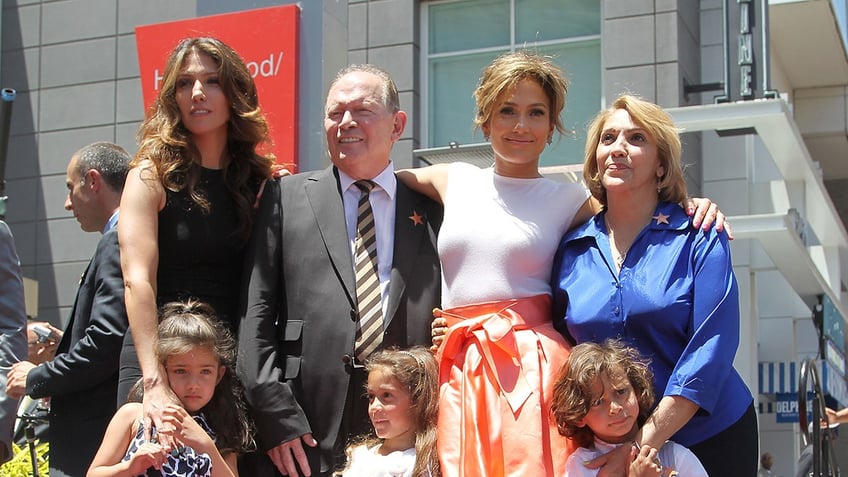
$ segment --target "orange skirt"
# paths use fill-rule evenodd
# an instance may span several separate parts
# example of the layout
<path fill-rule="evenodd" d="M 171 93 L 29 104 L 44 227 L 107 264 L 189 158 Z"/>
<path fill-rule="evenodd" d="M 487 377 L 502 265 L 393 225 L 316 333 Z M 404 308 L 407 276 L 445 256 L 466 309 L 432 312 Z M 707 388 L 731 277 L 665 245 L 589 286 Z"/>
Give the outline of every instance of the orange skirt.
<path fill-rule="evenodd" d="M 556 373 L 570 354 L 570 345 L 553 327 L 551 319 L 551 298 L 547 294 L 528 298 L 487 303 L 434 311 L 434 316 L 446 318 L 449 329 L 436 357 L 440 367 L 440 401 L 437 445 L 443 477 L 544 476 L 563 476 L 570 449 L 566 438 L 559 434 L 550 411 L 553 385 Z"/>

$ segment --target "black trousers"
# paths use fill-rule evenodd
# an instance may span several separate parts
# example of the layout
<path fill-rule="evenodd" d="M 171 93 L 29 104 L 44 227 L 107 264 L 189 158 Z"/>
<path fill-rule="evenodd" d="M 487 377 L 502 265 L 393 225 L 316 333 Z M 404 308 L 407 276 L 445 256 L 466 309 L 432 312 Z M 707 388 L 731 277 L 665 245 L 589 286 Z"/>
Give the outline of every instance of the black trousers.
<path fill-rule="evenodd" d="M 689 448 L 697 456 L 710 476 L 733 477 L 751 477 L 757 475 L 758 461 L 758 437 L 756 413 L 753 403 L 748 410 L 737 422 L 718 434 Z"/>

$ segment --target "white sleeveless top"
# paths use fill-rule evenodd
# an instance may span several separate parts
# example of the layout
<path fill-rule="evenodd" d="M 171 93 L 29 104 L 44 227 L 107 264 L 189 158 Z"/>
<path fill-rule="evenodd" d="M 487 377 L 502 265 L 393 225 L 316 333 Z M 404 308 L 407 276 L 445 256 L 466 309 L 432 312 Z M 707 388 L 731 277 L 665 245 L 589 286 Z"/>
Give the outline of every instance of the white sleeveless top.
<path fill-rule="evenodd" d="M 453 163 L 449 169 L 447 189 L 444 199 L 444 220 L 438 238 L 438 250 L 442 266 L 442 300 L 444 308 L 546 294 L 550 294 L 550 277 L 553 258 L 561 238 L 588 196 L 588 192 L 581 184 L 557 182 L 546 178 L 520 179 L 495 175 L 493 168 L 482 169 L 466 163 Z"/>

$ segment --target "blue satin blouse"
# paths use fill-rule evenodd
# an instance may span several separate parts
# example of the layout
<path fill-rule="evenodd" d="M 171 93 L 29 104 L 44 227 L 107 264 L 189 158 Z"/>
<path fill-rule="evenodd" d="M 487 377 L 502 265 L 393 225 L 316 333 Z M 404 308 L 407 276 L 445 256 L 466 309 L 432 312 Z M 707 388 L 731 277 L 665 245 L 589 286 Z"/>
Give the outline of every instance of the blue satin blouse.
<path fill-rule="evenodd" d="M 671 439 L 688 447 L 715 435 L 737 421 L 752 403 L 752 394 L 732 365 L 739 343 L 739 308 L 737 284 L 734 276 L 726 234 L 692 229 L 688 216 L 678 204 L 660 202 L 653 220 L 641 231 L 627 253 L 620 272 L 616 273 L 610 249 L 603 213 L 565 235 L 558 249 L 552 274 L 555 327 L 575 343 L 617 338 L 634 347 L 651 360 L 657 402 L 664 395 L 682 396 L 698 404 L 702 409 Z"/>

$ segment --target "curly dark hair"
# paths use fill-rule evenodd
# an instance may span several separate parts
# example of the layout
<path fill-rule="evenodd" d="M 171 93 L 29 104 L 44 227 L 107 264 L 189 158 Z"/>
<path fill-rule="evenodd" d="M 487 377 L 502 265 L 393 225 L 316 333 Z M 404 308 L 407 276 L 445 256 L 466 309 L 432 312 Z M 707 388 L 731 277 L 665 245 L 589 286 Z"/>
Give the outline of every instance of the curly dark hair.
<path fill-rule="evenodd" d="M 161 320 L 158 328 L 155 349 L 157 358 L 164 367 L 168 357 L 189 352 L 200 347 L 210 349 L 226 370 L 210 401 L 200 410 L 211 428 L 216 434 L 216 446 L 223 456 L 232 452 L 238 453 L 253 449 L 252 426 L 247 415 L 242 385 L 234 372 L 236 353 L 236 343 L 230 331 L 217 319 L 211 306 L 196 300 L 189 300 L 185 302 L 173 302 L 163 305 L 160 312 Z"/>
<path fill-rule="evenodd" d="M 184 38 L 169 55 L 163 75 L 159 94 L 152 104 L 138 133 L 139 149 L 131 165 L 136 166 L 150 161 L 156 177 L 165 189 L 175 192 L 187 188 L 193 201 L 207 214 L 210 206 L 203 191 L 196 188 L 200 173 L 200 154 L 193 141 L 191 133 L 182 123 L 179 107 L 176 100 L 176 83 L 186 59 L 192 54 L 208 55 L 218 66 L 219 83 L 230 105 L 230 117 L 228 125 L 227 151 L 231 159 L 224 172 L 225 181 L 239 213 L 238 237 L 246 241 L 252 226 L 253 206 L 261 182 L 270 176 L 274 155 L 259 156 L 256 152 L 257 145 L 270 143 L 268 123 L 260 107 L 255 83 L 245 63 L 235 50 L 217 39 L 208 37 Z"/>
<path fill-rule="evenodd" d="M 587 426 L 579 426 L 578 423 L 588 414 L 592 402 L 597 398 L 591 388 L 601 376 L 624 372 L 634 390 L 639 406 L 638 426 L 642 426 L 652 410 L 655 399 L 653 388 L 653 374 L 649 367 L 649 360 L 641 356 L 635 348 L 627 346 L 617 340 L 608 340 L 603 343 L 582 343 L 573 348 L 569 358 L 559 371 L 554 385 L 552 411 L 559 433 L 564 436 L 572 438 L 579 447 L 591 448 L 594 441 L 594 432 Z"/>

